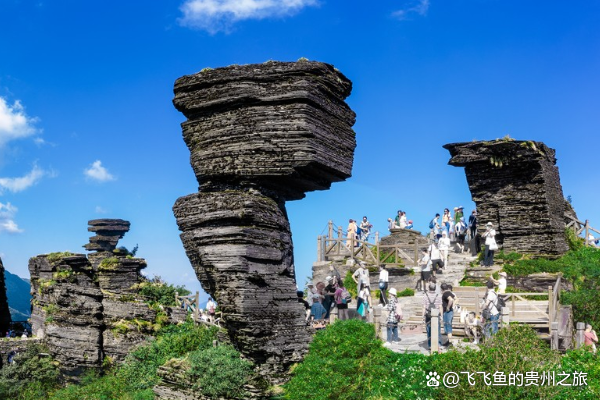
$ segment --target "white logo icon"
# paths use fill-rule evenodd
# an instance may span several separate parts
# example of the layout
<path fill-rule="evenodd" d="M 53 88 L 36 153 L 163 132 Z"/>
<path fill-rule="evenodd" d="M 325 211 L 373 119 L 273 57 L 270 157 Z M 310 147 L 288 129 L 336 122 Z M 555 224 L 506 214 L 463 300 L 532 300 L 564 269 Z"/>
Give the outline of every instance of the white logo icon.
<path fill-rule="evenodd" d="M 438 373 L 436 372 L 430 372 L 426 375 L 427 385 L 429 387 L 438 387 L 440 384 L 440 377 Z"/>

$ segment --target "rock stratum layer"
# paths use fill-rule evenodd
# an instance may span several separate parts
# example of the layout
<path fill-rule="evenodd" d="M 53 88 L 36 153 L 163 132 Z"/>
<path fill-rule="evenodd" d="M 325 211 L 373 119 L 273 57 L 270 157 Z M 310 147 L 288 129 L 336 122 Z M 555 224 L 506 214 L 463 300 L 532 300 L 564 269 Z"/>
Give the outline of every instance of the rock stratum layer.
<path fill-rule="evenodd" d="M 356 143 L 352 127 L 356 117 L 344 100 L 351 92 L 351 82 L 330 65 L 317 62 L 269 62 L 261 65 L 234 66 L 205 71 L 178 79 L 175 84 L 174 106 L 189 119 L 182 124 L 183 137 L 191 153 L 191 163 L 199 184 L 199 192 L 177 199 L 174 211 L 186 252 L 204 289 L 218 301 L 230 340 L 241 352 L 261 366 L 262 371 L 272 376 L 284 371 L 306 352 L 311 333 L 305 327 L 303 306 L 297 302 L 291 234 L 284 201 L 303 198 L 307 191 L 328 189 L 332 183 L 350 177 Z"/>
<path fill-rule="evenodd" d="M 497 233 L 496 240 L 507 251 L 539 255 L 559 255 L 568 251 L 565 235 L 565 201 L 556 164 L 555 151 L 541 142 L 509 140 L 503 139 L 495 141 L 455 143 L 442 146 L 450 151 L 451 157 L 449 165 L 464 167 L 472 198 L 477 208 L 480 233 L 488 221 L 493 223 Z"/>
<path fill-rule="evenodd" d="M 121 362 L 130 350 L 153 335 L 159 312 L 148 305 L 138 293 L 139 284 L 144 280 L 140 272 L 146 265 L 146 260 L 139 258 L 134 258 L 122 252 L 99 251 L 88 255 L 65 253 L 54 253 L 32 257 L 28 263 L 31 278 L 32 310 L 31 319 L 33 334 L 44 341 L 53 357 L 59 362 L 62 373 L 74 379 L 89 369 L 99 369 L 104 361 Z M 174 322 L 185 319 L 186 312 L 180 309 L 165 307 L 161 312 L 160 320 Z M 126 225 L 129 230 L 129 222 L 120 220 L 96 220 L 89 223 L 93 228 L 100 221 L 102 226 Z M 116 235 L 122 237 L 126 230 Z"/>

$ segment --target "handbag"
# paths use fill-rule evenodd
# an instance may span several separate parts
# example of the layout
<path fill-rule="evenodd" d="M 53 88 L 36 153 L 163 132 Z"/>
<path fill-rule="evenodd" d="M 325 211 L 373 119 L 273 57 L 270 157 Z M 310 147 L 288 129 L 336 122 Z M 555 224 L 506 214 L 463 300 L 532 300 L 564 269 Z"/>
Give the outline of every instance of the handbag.
<path fill-rule="evenodd" d="M 382 282 L 384 281 L 380 282 L 379 281 L 379 286 L 380 290 L 384 290 L 386 285 L 386 282 Z"/>
<path fill-rule="evenodd" d="M 495 240 L 493 238 L 492 241 L 490 245 L 489 244 L 489 249 L 492 251 L 498 250 L 498 246 Z"/>

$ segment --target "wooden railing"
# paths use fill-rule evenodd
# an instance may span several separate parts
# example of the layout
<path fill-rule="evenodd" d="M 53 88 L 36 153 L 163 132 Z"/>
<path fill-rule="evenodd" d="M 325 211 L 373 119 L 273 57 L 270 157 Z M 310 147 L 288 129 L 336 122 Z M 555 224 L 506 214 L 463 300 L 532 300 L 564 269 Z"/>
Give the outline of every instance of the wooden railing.
<path fill-rule="evenodd" d="M 566 216 L 571 220 L 565 227 L 570 228 L 575 232 L 576 236 L 580 236 L 583 232 L 584 236 L 583 238 L 585 246 L 591 246 L 589 245 L 595 246 L 595 244 L 589 240 L 590 232 L 595 232 L 600 235 L 600 231 L 593 228 L 589 225 L 589 220 L 585 220 L 585 222 L 576 219 L 571 216 Z"/>
<path fill-rule="evenodd" d="M 175 300 L 178 307 L 182 308 L 187 311 L 192 313 L 194 321 L 197 321 L 199 318 L 199 292 L 197 291 L 194 295 L 180 296 L 178 292 L 175 292 Z"/>
<path fill-rule="evenodd" d="M 382 263 L 391 266 L 417 266 L 419 258 L 419 243 L 415 240 L 414 246 L 411 250 L 407 250 L 407 245 L 382 245 L 379 241 L 379 233 L 375 231 L 375 243 L 361 240 L 354 237 L 348 238 L 347 233 L 343 231 L 342 227 L 337 227 L 337 237 L 334 237 L 334 229 L 332 221 L 328 222 L 328 236 L 318 236 L 318 261 L 327 261 L 329 257 L 345 257 L 377 265 Z"/>

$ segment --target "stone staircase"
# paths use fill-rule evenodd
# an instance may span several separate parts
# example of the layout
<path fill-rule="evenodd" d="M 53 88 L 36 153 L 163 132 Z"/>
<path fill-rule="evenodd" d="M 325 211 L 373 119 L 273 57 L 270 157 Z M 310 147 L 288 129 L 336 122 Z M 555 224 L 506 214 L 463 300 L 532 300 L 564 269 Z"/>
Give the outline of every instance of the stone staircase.
<path fill-rule="evenodd" d="M 420 352 L 424 354 L 429 354 L 425 326 L 422 321 L 422 292 L 416 292 L 414 296 L 408 297 L 400 297 L 399 301 L 403 309 L 404 318 L 399 327 L 400 343 L 390 345 L 390 349 L 397 352 Z M 451 251 L 448 257 L 448 264 L 442 274 L 437 274 L 437 281 L 438 289 L 441 293 L 440 285 L 445 282 L 457 287 L 465 274 L 465 270 L 476 257 L 470 255 L 470 253 L 456 253 Z M 383 311 L 380 320 L 380 337 L 385 341 L 387 337 L 386 324 L 387 311 Z M 464 345 L 457 340 L 453 340 L 453 345 Z M 444 335 L 442 342 L 447 341 Z"/>

